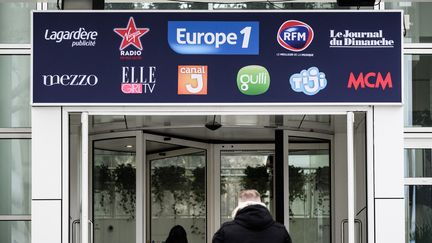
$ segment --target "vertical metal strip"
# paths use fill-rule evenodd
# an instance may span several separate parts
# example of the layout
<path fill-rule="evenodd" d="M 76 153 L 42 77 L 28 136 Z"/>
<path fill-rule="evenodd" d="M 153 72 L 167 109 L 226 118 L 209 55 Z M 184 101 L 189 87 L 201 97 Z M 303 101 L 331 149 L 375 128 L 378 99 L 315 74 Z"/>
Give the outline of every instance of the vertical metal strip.
<path fill-rule="evenodd" d="M 145 159 L 146 149 L 144 141 L 144 137 L 142 131 L 136 132 L 136 147 L 135 145 L 136 153 L 136 186 L 136 242 L 146 242 L 145 239 L 146 231 L 144 219 L 145 219 L 146 204 L 144 199 L 144 195 L 146 184 L 144 181 L 145 175 L 144 170 L 145 172 Z"/>
<path fill-rule="evenodd" d="M 284 156 L 283 160 L 284 164 L 283 166 L 284 176 L 284 181 L 283 179 L 284 184 L 283 188 L 284 196 L 284 201 L 286 206 L 284 212 L 284 220 L 285 226 L 289 232 L 289 224 L 290 226 L 289 217 L 290 206 L 289 203 L 289 137 L 288 133 L 284 129 L 283 138 L 283 146 Z"/>
<path fill-rule="evenodd" d="M 355 201 L 354 200 L 354 192 L 355 188 L 354 183 L 354 112 L 348 112 L 347 115 L 347 161 L 348 193 L 348 243 L 355 243 L 355 230 L 354 221 L 355 217 L 354 206 Z"/>
<path fill-rule="evenodd" d="M 81 243 L 89 243 L 89 209 L 88 205 L 89 201 L 89 187 L 88 160 L 88 113 L 84 111 L 81 115 L 81 145 L 82 149 L 81 168 L 82 171 L 81 176 L 81 225 L 80 223 L 81 229 Z"/>

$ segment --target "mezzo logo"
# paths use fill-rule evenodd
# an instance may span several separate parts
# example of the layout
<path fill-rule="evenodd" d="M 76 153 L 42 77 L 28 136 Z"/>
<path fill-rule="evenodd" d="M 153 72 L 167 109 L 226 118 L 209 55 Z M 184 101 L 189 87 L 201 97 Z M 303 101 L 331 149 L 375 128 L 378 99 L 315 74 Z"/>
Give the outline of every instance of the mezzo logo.
<path fill-rule="evenodd" d="M 194 54 L 217 55 L 230 55 L 234 54 L 243 55 L 259 55 L 259 22 L 245 22 L 239 21 L 235 22 L 219 21 L 168 21 L 168 42 L 171 49 L 179 54 Z"/>
<path fill-rule="evenodd" d="M 207 95 L 207 88 L 208 66 L 203 66 L 190 65 L 186 66 L 178 66 L 178 95 Z"/>
<path fill-rule="evenodd" d="M 314 37 L 314 33 L 312 28 L 307 24 L 303 22 L 295 20 L 290 20 L 283 23 L 280 27 L 277 34 L 277 40 L 280 45 L 284 48 L 291 51 L 298 52 L 305 50 L 311 43 Z"/>
<path fill-rule="evenodd" d="M 290 77 L 289 81 L 292 89 L 296 92 L 301 92 L 307 95 L 311 96 L 316 94 L 327 86 L 327 81 L 325 73 L 319 71 L 318 67 L 312 67 L 307 70 L 303 70 L 299 73 L 294 74 Z"/>
<path fill-rule="evenodd" d="M 88 75 L 65 74 L 63 75 L 42 75 L 43 79 L 43 84 L 46 86 L 52 86 L 56 85 L 67 86 L 95 86 L 98 82 L 98 78 L 96 75 L 92 74 Z"/>
<path fill-rule="evenodd" d="M 246 95 L 259 95 L 265 93 L 269 89 L 270 83 L 270 77 L 269 73 L 266 68 L 258 65 L 249 65 L 251 66 L 246 66 L 240 69 L 237 75 L 237 85 L 240 92 Z"/>
<path fill-rule="evenodd" d="M 362 72 L 356 77 L 353 72 L 351 72 L 349 77 L 348 84 L 348 88 L 353 88 L 356 90 L 359 88 L 365 89 L 364 88 L 378 89 L 381 87 L 382 90 L 385 90 L 387 88 L 393 88 L 391 73 L 389 72 L 385 75 L 384 79 L 383 76 L 379 71 L 378 73 L 374 72 L 369 72 L 364 75 Z"/>

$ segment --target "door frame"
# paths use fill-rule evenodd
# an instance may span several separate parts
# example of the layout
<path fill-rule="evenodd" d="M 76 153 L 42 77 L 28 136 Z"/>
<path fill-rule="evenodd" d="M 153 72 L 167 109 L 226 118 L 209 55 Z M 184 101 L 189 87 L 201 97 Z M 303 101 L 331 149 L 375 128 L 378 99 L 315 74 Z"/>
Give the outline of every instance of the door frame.
<path fill-rule="evenodd" d="M 64 242 L 68 242 L 69 236 L 69 217 L 65 217 L 69 214 L 69 172 L 68 168 L 69 164 L 69 113 L 78 113 L 85 112 L 91 115 L 143 115 L 147 116 L 168 115 L 176 116 L 185 115 L 272 115 L 276 114 L 281 115 L 346 115 L 352 112 L 365 112 L 367 121 L 366 125 L 367 129 L 366 136 L 367 152 L 367 186 L 368 216 L 367 238 L 370 243 L 375 242 L 375 224 L 374 220 L 375 215 L 374 188 L 374 157 L 373 148 L 374 144 L 373 129 L 373 106 L 348 106 L 344 103 L 337 106 L 329 104 L 324 104 L 315 106 L 303 105 L 291 106 L 283 104 L 262 105 L 240 104 L 225 104 L 221 105 L 207 104 L 195 104 L 190 106 L 186 106 L 181 104 L 154 104 L 150 106 L 106 107 L 94 107 L 84 106 L 62 107 L 62 156 L 63 160 L 62 171 L 62 197 L 64 200 L 62 206 L 62 238 Z M 208 237 L 208 242 L 211 242 L 210 237 Z M 210 189 L 208 193 L 213 193 Z"/>
<path fill-rule="evenodd" d="M 211 147 L 209 144 L 195 141 L 177 138 L 166 136 L 155 135 L 141 132 L 142 136 L 142 150 L 146 152 L 146 142 L 150 141 L 168 144 L 187 146 L 186 150 L 190 148 L 204 150 L 206 153 L 206 194 L 208 195 L 209 182 L 211 171 L 209 167 L 211 159 L 209 161 Z M 150 225 L 147 220 L 150 219 L 151 214 L 150 201 L 150 197 L 145 198 L 143 192 L 141 196 L 142 205 L 141 207 L 137 200 L 137 208 L 145 208 L 143 215 L 142 226 L 141 230 L 146 233 L 144 235 L 145 242 L 152 242 L 148 237 L 151 233 Z M 151 191 L 150 185 L 151 185 L 149 172 L 151 171 L 151 165 L 149 159 L 160 158 L 163 156 L 156 156 L 152 155 L 148 157 L 146 153 L 143 153 L 143 159 L 141 163 L 146 166 L 141 166 L 145 169 L 143 170 L 140 176 L 143 183 L 144 182 L 142 189 L 145 189 L 146 193 L 144 194 L 150 195 Z M 206 205 L 207 208 L 206 213 L 206 238 L 208 242 L 209 234 L 208 236 L 210 222 L 208 220 L 210 212 L 209 208 L 213 205 L 213 201 L 208 199 L 211 197 L 207 196 Z M 177 154 L 179 153 L 175 152 L 170 156 Z"/>
<path fill-rule="evenodd" d="M 140 172 L 144 170 L 141 160 L 142 161 L 144 157 L 142 147 L 143 139 L 142 132 L 138 131 L 129 131 L 125 132 L 117 132 L 92 135 L 89 136 L 88 153 L 89 162 L 88 165 L 88 198 L 89 204 L 88 211 L 89 220 L 93 219 L 93 198 L 92 193 L 93 185 L 92 187 L 93 163 L 93 146 L 95 141 L 123 138 L 135 138 L 135 151 L 136 155 L 135 159 L 136 169 L 136 204 L 141 203 L 143 197 L 142 192 L 139 188 L 139 183 L 143 182 L 141 177 Z M 142 208 L 136 207 L 136 239 L 139 243 L 139 240 L 145 239 L 145 232 L 142 231 L 140 227 L 143 217 L 139 215 L 143 215 Z M 91 235 L 94 237 L 94 234 Z"/>

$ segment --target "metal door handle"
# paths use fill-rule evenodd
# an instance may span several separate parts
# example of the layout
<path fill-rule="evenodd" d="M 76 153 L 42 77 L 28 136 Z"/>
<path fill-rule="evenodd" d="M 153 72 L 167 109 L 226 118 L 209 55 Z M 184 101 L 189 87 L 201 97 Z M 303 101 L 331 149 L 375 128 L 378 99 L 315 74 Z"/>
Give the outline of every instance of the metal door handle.
<path fill-rule="evenodd" d="M 354 223 L 359 225 L 360 226 L 359 237 L 359 243 L 362 243 L 362 221 L 358 219 L 356 219 L 355 218 Z M 342 219 L 341 226 L 341 242 L 344 243 L 344 227 L 347 222 L 348 224 L 348 219 L 344 219 L 343 221 Z"/>
<path fill-rule="evenodd" d="M 80 221 L 81 220 L 77 219 L 73 221 L 72 224 L 72 233 L 71 231 L 72 235 L 71 240 L 72 243 L 76 243 L 74 237 L 75 239 L 75 225 L 80 224 Z"/>
<path fill-rule="evenodd" d="M 94 226 L 92 220 L 89 220 L 90 226 L 90 242 L 93 243 L 94 233 Z"/>

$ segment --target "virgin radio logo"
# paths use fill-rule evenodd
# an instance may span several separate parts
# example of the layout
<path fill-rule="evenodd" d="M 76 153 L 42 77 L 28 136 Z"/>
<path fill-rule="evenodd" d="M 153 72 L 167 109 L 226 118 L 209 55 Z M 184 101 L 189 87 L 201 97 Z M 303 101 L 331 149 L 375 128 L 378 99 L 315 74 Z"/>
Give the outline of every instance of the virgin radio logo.
<path fill-rule="evenodd" d="M 278 43 L 284 48 L 291 51 L 298 52 L 305 50 L 311 43 L 314 37 L 314 33 L 312 28 L 307 24 L 303 22 L 295 20 L 288 20 L 281 25 L 278 31 L 277 38 Z"/>
<path fill-rule="evenodd" d="M 127 26 L 123 28 L 113 28 L 114 32 L 122 38 L 122 40 L 119 48 L 120 52 L 120 59 L 125 60 L 137 60 L 141 59 L 141 55 L 143 49 L 141 41 L 141 37 L 151 30 L 148 28 L 139 28 L 136 26 L 134 18 L 130 16 Z"/>

